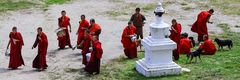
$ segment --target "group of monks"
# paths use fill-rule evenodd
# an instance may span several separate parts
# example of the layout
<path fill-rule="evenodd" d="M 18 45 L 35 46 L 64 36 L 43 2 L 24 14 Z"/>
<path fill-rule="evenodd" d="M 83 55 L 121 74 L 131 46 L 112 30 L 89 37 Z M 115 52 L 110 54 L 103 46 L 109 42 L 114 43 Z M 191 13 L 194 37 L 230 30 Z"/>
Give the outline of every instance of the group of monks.
<path fill-rule="evenodd" d="M 124 52 L 127 57 L 131 59 L 133 58 L 137 58 L 137 45 L 138 45 L 137 41 L 139 38 L 139 36 L 142 40 L 143 38 L 143 27 L 145 22 L 144 21 L 146 20 L 145 16 L 140 13 L 141 8 L 140 10 L 140 8 L 136 8 L 135 11 L 135 13 L 131 16 L 130 21 L 129 21 L 127 26 L 125 27 L 123 31 L 122 36 L 121 42 L 122 42 L 124 48 Z"/>
<path fill-rule="evenodd" d="M 99 36 L 101 32 L 101 27 L 97 23 L 96 24 L 94 19 L 90 19 L 90 23 L 85 19 L 85 15 L 81 15 L 81 19 L 79 22 L 79 27 L 77 32 L 76 33 L 78 38 L 77 39 L 77 43 L 76 48 L 81 49 L 82 57 L 83 57 L 82 62 L 85 66 L 84 70 L 89 73 L 92 74 L 99 74 L 100 70 L 100 62 L 102 57 L 103 51 L 101 46 L 101 42 L 99 42 Z M 19 66 L 24 65 L 24 61 L 22 57 L 21 52 L 22 47 L 24 44 L 23 38 L 20 32 L 17 32 L 17 27 L 13 27 L 12 30 L 9 35 L 10 40 L 9 41 L 7 48 L 8 49 L 10 44 L 10 55 L 9 68 L 12 69 L 17 69 Z M 40 71 L 45 70 L 48 66 L 46 62 L 46 57 L 48 46 L 48 42 L 47 35 L 42 31 L 42 27 L 36 28 L 38 33 L 34 44 L 33 45 L 32 49 L 36 48 L 38 45 L 38 54 L 34 60 L 33 63 L 32 68 L 36 68 Z M 63 31 L 64 35 L 58 36 L 57 41 L 58 39 L 58 42 L 59 50 L 64 49 L 66 45 L 67 46 L 68 46 L 74 50 L 75 48 L 72 47 L 70 37 L 69 35 L 71 31 L 70 17 L 66 16 L 66 11 L 63 10 L 61 13 L 62 17 L 58 18 L 58 22 L 59 28 Z M 87 54 L 90 54 L 89 59 L 87 59 Z"/>
<path fill-rule="evenodd" d="M 17 69 L 19 66 L 24 65 L 24 61 L 22 57 L 21 52 L 22 47 L 24 44 L 23 38 L 20 32 L 17 32 L 17 27 L 13 27 L 12 30 L 12 32 L 10 32 L 9 37 L 10 39 L 7 47 L 8 49 L 10 44 L 10 55 L 9 68 L 12 69 Z M 32 49 L 36 48 L 38 45 L 38 54 L 35 58 L 32 65 L 33 68 L 37 68 L 37 69 L 42 71 L 43 70 L 47 68 L 46 59 L 47 50 L 48 46 L 48 40 L 46 34 L 43 32 L 41 27 L 38 27 L 37 29 L 37 33 L 38 33 L 36 37 L 35 43 L 33 45 Z"/>
<path fill-rule="evenodd" d="M 202 50 L 202 54 L 207 55 L 214 55 L 216 51 L 216 48 L 213 42 L 213 40 L 209 39 L 207 27 L 207 23 L 212 23 L 210 24 L 214 23 L 209 21 L 209 20 L 211 16 L 214 12 L 213 8 L 208 11 L 203 11 L 198 14 L 197 21 L 192 25 L 191 30 L 192 31 L 198 34 L 198 38 L 199 48 L 200 49 Z M 192 40 L 190 40 L 187 33 L 181 33 L 181 29 L 182 29 L 180 22 L 179 24 L 176 19 L 173 19 L 172 22 L 172 24 L 170 32 L 171 33 L 169 37 L 170 37 L 170 39 L 174 41 L 177 45 L 177 49 L 173 50 L 173 56 L 175 60 L 178 60 L 179 58 L 179 54 L 189 54 L 191 50 L 191 48 L 193 48 Z"/>

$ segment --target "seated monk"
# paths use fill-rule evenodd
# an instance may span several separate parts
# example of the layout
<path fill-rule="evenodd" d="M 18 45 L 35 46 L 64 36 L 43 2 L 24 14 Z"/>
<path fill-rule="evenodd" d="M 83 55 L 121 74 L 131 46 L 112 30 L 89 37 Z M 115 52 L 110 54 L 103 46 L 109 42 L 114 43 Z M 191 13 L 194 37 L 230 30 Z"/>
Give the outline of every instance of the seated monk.
<path fill-rule="evenodd" d="M 180 42 L 178 46 L 178 52 L 181 54 L 189 54 L 191 50 L 192 46 L 191 41 L 188 37 L 188 34 L 186 33 L 184 33 L 181 35 L 182 39 L 181 38 Z"/>
<path fill-rule="evenodd" d="M 206 35 L 203 36 L 204 43 L 201 44 L 199 48 L 203 50 L 203 53 L 201 54 L 206 55 L 214 55 L 217 49 L 216 48 L 212 40 L 207 38 L 209 37 Z"/>

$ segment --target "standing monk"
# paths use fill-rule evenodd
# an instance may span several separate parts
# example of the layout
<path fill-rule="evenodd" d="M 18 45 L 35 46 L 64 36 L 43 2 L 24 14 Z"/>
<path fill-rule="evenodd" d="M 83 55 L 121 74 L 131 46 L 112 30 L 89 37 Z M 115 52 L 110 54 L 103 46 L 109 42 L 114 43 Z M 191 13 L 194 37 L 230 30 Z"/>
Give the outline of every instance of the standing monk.
<path fill-rule="evenodd" d="M 132 58 L 137 58 L 137 48 L 136 43 L 134 40 L 133 42 L 131 38 L 136 35 L 136 30 L 135 26 L 132 25 L 132 22 L 128 22 L 128 26 L 124 28 L 126 29 L 123 30 L 122 36 L 122 40 L 121 41 L 123 45 L 124 49 L 124 52 L 127 57 L 131 59 Z"/>
<path fill-rule="evenodd" d="M 42 33 L 42 29 L 40 26 L 37 30 L 38 33 L 34 44 L 32 48 L 32 49 L 37 47 L 38 44 L 38 53 L 33 62 L 33 63 L 32 67 L 35 68 L 40 69 L 38 70 L 43 70 L 47 68 L 48 67 L 46 63 L 46 57 L 48 45 L 48 41 L 47 37 L 43 31 Z"/>
<path fill-rule="evenodd" d="M 98 74 L 100 73 L 100 68 L 101 60 L 103 52 L 101 45 L 101 41 L 100 43 L 97 37 L 98 36 L 93 36 L 92 43 L 92 50 L 90 59 L 88 63 L 85 68 L 85 72 L 86 71 L 91 74 L 93 74 L 95 71 L 97 75 Z"/>
<path fill-rule="evenodd" d="M 179 44 L 181 37 L 181 30 L 182 28 L 180 23 L 177 23 L 176 19 L 173 19 L 172 22 L 172 24 L 170 32 L 171 33 L 170 36 L 171 41 L 172 40 L 177 44 Z"/>
<path fill-rule="evenodd" d="M 60 48 L 58 49 L 64 49 L 67 44 L 71 49 L 72 47 L 70 39 L 70 36 L 68 30 L 68 25 L 70 29 L 70 33 L 71 32 L 71 28 L 70 19 L 67 15 L 66 17 L 66 11 L 63 10 L 61 13 L 62 16 L 59 18 L 58 17 L 58 22 L 59 28 L 62 28 L 64 30 L 65 34 L 66 35 L 62 37 L 58 37 L 59 42 L 59 46 Z"/>
<path fill-rule="evenodd" d="M 97 36 L 98 39 L 101 32 L 101 26 L 100 28 L 99 24 L 95 23 L 95 19 L 91 19 L 90 21 L 90 25 L 89 30 L 90 30 L 90 34 L 94 36 Z"/>
<path fill-rule="evenodd" d="M 214 11 L 215 10 L 211 9 L 208 11 L 203 11 L 199 14 L 198 15 L 197 21 L 192 25 L 191 31 L 196 32 L 198 34 L 198 38 L 199 44 L 202 40 L 203 42 L 203 35 L 208 35 L 207 23 L 212 23 L 210 24 L 214 23 L 209 21 L 209 20 L 211 16 L 214 12 Z"/>
<path fill-rule="evenodd" d="M 10 55 L 9 68 L 13 69 L 17 69 L 19 66 L 24 65 L 24 63 L 21 53 L 22 46 L 24 45 L 23 39 L 20 32 L 17 32 L 17 27 L 13 27 L 12 30 L 12 32 L 10 32 L 9 37 L 10 38 L 7 48 L 8 48 L 10 44 Z"/>
<path fill-rule="evenodd" d="M 143 39 L 143 31 L 144 21 L 146 20 L 145 16 L 140 13 L 140 8 L 137 8 L 135 9 L 136 13 L 132 15 L 130 21 L 132 21 L 134 26 L 135 26 L 137 31 L 136 30 L 137 34 L 136 32 L 137 36 L 137 38 L 138 40 L 140 35 L 141 39 Z"/>
<path fill-rule="evenodd" d="M 84 38 L 84 34 L 85 30 L 89 28 L 89 23 L 86 19 L 85 21 L 85 15 L 81 15 L 81 21 L 79 22 L 79 26 L 78 30 L 76 34 L 78 35 L 77 41 L 77 45 L 79 45 L 83 39 Z"/>
<path fill-rule="evenodd" d="M 89 49 L 89 47 L 92 45 L 90 44 L 92 40 L 92 35 L 91 37 L 90 32 L 87 28 L 87 30 L 85 30 L 84 36 L 82 41 L 81 42 L 78 46 L 79 47 L 82 49 L 82 53 L 81 51 L 82 55 L 82 64 L 87 65 L 87 61 L 86 54 L 90 52 Z"/>

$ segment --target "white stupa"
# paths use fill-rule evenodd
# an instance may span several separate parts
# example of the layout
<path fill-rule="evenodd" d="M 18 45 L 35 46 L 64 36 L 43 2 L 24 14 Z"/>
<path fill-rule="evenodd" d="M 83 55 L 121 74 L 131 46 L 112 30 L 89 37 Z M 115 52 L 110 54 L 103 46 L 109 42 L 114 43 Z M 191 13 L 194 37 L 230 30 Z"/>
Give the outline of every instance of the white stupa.
<path fill-rule="evenodd" d="M 169 39 L 170 38 L 165 38 L 166 35 L 168 35 L 170 26 L 166 23 L 163 21 L 162 16 L 164 13 L 165 12 L 163 8 L 161 3 L 158 3 L 156 10 L 154 12 L 156 16 L 156 21 L 150 24 L 150 30 L 151 36 L 145 37 L 141 42 L 144 47 L 145 51 L 145 55 L 144 58 L 137 61 L 136 62 L 136 70 L 141 74 L 147 77 L 151 77 L 167 75 L 173 75 L 180 74 L 181 70 L 181 67 L 172 60 L 172 50 L 176 48 L 176 43 Z"/>

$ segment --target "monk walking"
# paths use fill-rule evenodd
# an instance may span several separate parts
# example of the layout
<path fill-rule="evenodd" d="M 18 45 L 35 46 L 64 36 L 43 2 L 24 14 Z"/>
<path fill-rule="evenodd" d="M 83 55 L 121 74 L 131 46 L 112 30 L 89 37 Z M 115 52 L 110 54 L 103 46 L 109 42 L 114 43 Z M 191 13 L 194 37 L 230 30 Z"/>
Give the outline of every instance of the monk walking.
<path fill-rule="evenodd" d="M 136 13 L 132 15 L 130 21 L 132 21 L 134 26 L 135 26 L 137 31 L 136 30 L 137 38 L 138 39 L 139 39 L 139 35 L 142 40 L 143 38 L 143 31 L 144 21 L 146 20 L 145 16 L 140 13 L 140 8 L 136 8 L 135 11 Z"/>
<path fill-rule="evenodd" d="M 101 60 L 103 52 L 101 45 L 101 41 L 100 43 L 97 37 L 98 36 L 93 36 L 92 41 L 93 39 L 92 43 L 92 47 L 91 56 L 89 61 L 85 68 L 85 71 L 89 73 L 89 74 L 93 74 L 95 71 L 97 75 L 98 74 L 100 73 L 100 68 Z"/>
<path fill-rule="evenodd" d="M 208 36 L 207 22 L 208 23 L 212 23 L 210 24 L 214 23 L 210 21 L 209 20 L 211 16 L 214 12 L 214 11 L 215 10 L 211 9 L 208 11 L 202 11 L 202 12 L 198 14 L 197 20 L 192 26 L 191 31 L 192 31 L 198 34 L 198 38 L 199 44 L 202 40 L 203 42 L 203 35 L 207 35 Z"/>
<path fill-rule="evenodd" d="M 9 68 L 12 69 L 16 69 L 20 66 L 25 64 L 24 63 L 21 53 L 22 47 L 24 44 L 23 39 L 20 32 L 17 32 L 17 27 L 13 27 L 12 30 L 12 32 L 10 32 L 9 37 L 10 38 L 7 48 L 8 50 L 10 44 L 10 55 Z"/>
<path fill-rule="evenodd" d="M 43 31 L 42 33 L 42 29 L 40 26 L 37 30 L 38 33 L 34 44 L 32 48 L 33 49 L 37 47 L 38 45 L 38 53 L 33 62 L 33 63 L 32 67 L 35 68 L 36 68 L 42 71 L 43 70 L 47 68 L 48 67 L 46 63 L 46 57 L 48 45 L 48 41 L 47 37 Z"/>
<path fill-rule="evenodd" d="M 79 21 L 79 26 L 78 30 L 76 34 L 78 35 L 77 41 L 77 45 L 79 45 L 82 41 L 84 37 L 84 34 L 85 30 L 89 28 L 89 22 L 85 19 L 85 15 L 81 15 L 81 21 Z"/>
<path fill-rule="evenodd" d="M 62 37 L 58 37 L 59 45 L 59 49 L 64 49 L 67 44 L 71 49 L 72 47 L 72 45 L 71 44 L 69 32 L 70 31 L 71 33 L 71 28 L 70 19 L 67 15 L 66 17 L 66 11 L 63 10 L 61 13 L 62 16 L 59 18 L 58 17 L 58 22 L 59 28 L 62 28 L 64 30 L 65 34 L 66 35 Z M 70 29 L 69 31 L 68 30 L 68 25 Z"/>
<path fill-rule="evenodd" d="M 95 23 L 95 19 L 91 19 L 90 21 L 90 25 L 89 30 L 90 30 L 90 34 L 94 36 L 97 36 L 98 39 L 101 32 L 101 28 L 99 24 Z"/>
<path fill-rule="evenodd" d="M 132 22 L 128 22 L 128 26 L 124 28 L 126 29 L 123 30 L 122 36 L 122 40 L 121 41 L 123 45 L 124 49 L 124 52 L 127 57 L 131 59 L 133 58 L 137 58 L 137 49 L 136 42 L 131 39 L 136 35 L 136 30 L 135 26 L 133 26 Z"/>

